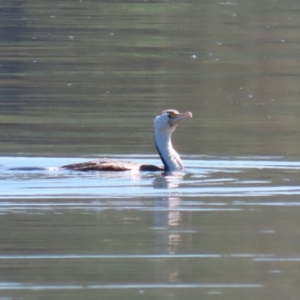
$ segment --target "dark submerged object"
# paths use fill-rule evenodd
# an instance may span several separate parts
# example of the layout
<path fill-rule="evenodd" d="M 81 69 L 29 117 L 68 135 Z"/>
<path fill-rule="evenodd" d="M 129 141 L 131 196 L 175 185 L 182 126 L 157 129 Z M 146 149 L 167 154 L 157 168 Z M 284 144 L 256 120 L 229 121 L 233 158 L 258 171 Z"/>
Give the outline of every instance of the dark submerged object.
<path fill-rule="evenodd" d="M 153 165 L 144 164 L 108 159 L 103 159 L 85 162 L 81 163 L 69 164 L 61 167 L 62 169 L 82 171 L 128 171 L 132 170 L 141 171 L 163 171 L 167 172 L 174 171 L 183 171 L 183 165 L 179 155 L 175 150 L 172 145 L 171 137 L 177 126 L 184 119 L 193 117 L 191 112 L 179 113 L 178 111 L 169 109 L 158 114 L 154 120 L 154 138 L 156 147 L 164 166 L 165 167 L 160 167 Z"/>

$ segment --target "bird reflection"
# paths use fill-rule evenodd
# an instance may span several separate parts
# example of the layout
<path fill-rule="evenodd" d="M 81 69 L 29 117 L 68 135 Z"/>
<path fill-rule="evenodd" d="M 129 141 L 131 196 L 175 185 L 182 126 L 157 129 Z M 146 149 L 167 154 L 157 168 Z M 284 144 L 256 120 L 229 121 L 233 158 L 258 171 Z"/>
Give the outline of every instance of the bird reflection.
<path fill-rule="evenodd" d="M 179 184 L 184 177 L 184 175 L 183 173 L 179 173 L 173 172 L 173 173 L 169 175 L 167 174 L 163 174 L 157 175 L 154 179 L 153 183 L 153 187 L 156 189 L 169 189 L 176 188 L 180 185 Z"/>
<path fill-rule="evenodd" d="M 156 244 L 160 249 L 162 245 L 163 252 L 174 253 L 176 250 L 176 246 L 180 245 L 181 239 L 180 234 L 176 233 L 176 230 L 182 220 L 181 211 L 178 210 L 181 201 L 179 197 L 169 197 L 165 198 L 160 198 L 155 201 L 155 208 L 154 222 L 155 226 L 153 227 L 157 230 L 157 239 Z"/>
<path fill-rule="evenodd" d="M 177 249 L 183 244 L 183 232 L 180 230 L 183 222 L 182 212 L 180 209 L 181 201 L 182 201 L 180 197 L 172 196 L 161 198 L 155 200 L 154 226 L 155 232 L 155 237 L 156 253 L 163 254 L 177 254 L 180 250 Z M 156 267 L 156 279 L 160 281 L 176 282 L 180 281 L 180 270 L 175 267 L 168 258 L 159 262 Z M 173 184 L 171 178 L 166 177 L 164 181 L 163 178 L 155 178 L 160 183 L 164 183 L 164 185 L 169 187 L 170 183 Z"/>

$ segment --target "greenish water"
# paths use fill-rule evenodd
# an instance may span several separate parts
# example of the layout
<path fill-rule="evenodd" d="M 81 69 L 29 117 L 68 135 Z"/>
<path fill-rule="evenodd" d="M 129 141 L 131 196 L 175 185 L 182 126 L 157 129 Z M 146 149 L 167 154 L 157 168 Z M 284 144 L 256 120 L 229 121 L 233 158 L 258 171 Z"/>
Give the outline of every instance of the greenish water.
<path fill-rule="evenodd" d="M 297 1 L 154 1 L 32 1 L 12 0 L 0 2 L 0 225 L 0 297 L 4 299 L 100 299 L 276 299 L 297 299 L 299 294 L 298 276 L 299 270 L 299 168 L 300 154 L 299 52 L 300 6 Z M 167 108 L 193 112 L 193 118 L 179 127 L 174 136 L 174 144 L 183 157 L 186 168 L 185 176 L 165 177 L 153 173 L 139 174 L 85 173 L 58 171 L 11 171 L 11 167 L 54 167 L 91 158 L 115 155 L 126 160 L 143 161 L 160 164 L 153 142 L 152 121 L 157 112 Z"/>
<path fill-rule="evenodd" d="M 0 25 L 1 47 L 0 66 L 1 108 L 1 153 L 7 155 L 25 155 L 69 156 L 101 154 L 153 153 L 155 149 L 152 144 L 152 120 L 156 113 L 170 107 L 194 112 L 194 121 L 179 129 L 176 137 L 182 153 L 217 155 L 299 155 L 299 96 L 299 4 L 294 1 L 264 1 L 240 3 L 199 1 L 172 2 L 166 1 L 147 2 L 55 1 L 41 1 L 34 3 L 23 1 L 3 1 Z"/>

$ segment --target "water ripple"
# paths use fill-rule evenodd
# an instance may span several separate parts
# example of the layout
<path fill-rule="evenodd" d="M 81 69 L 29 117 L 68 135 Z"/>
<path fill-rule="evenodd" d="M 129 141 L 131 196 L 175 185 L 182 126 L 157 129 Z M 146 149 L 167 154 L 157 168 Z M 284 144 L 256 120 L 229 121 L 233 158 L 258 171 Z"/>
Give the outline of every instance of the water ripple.
<path fill-rule="evenodd" d="M 185 289 L 198 288 L 208 289 L 212 288 L 219 289 L 234 289 L 257 288 L 262 288 L 263 284 L 243 283 L 238 284 L 236 283 L 213 283 L 209 284 L 187 283 L 182 284 L 178 283 L 171 284 L 173 283 L 148 284 L 150 283 L 138 284 L 134 283 L 124 284 L 104 284 L 82 285 L 44 285 L 26 284 L 20 283 L 0 282 L 0 290 L 32 290 L 36 291 L 49 290 L 78 290 L 85 289 L 83 290 L 92 289 L 149 289 Z"/>
<path fill-rule="evenodd" d="M 298 184 L 298 171 L 300 167 L 300 162 L 286 161 L 276 158 L 252 159 L 239 158 L 217 159 L 191 156 L 185 159 L 187 173 L 164 176 L 159 173 L 135 172 L 82 172 L 55 170 L 47 170 L 24 171 L 10 170 L 14 167 L 35 166 L 43 167 L 58 166 L 66 163 L 66 159 L 60 158 L 0 158 L 1 171 L 0 179 L 6 184 L 1 187 L 0 199 L 37 199 L 58 198 L 62 199 L 81 198 L 94 198 L 101 199 L 106 198 L 159 197 L 178 196 L 203 198 L 210 197 L 268 197 L 282 195 L 291 196 L 300 194 L 300 184 Z M 150 164 L 158 162 L 150 156 L 145 157 L 137 155 L 134 159 L 130 156 L 124 158 L 138 162 L 145 161 Z M 85 159 L 71 159 L 75 162 Z"/>

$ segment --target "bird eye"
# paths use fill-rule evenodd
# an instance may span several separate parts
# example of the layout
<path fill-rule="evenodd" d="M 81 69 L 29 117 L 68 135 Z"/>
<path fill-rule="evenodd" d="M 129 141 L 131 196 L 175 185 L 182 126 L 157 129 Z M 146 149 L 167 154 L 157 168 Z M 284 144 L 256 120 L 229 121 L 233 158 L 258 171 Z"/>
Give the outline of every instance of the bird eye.
<path fill-rule="evenodd" d="M 169 120 L 170 118 L 174 118 L 176 115 L 177 114 L 171 111 L 169 112 L 167 112 Z"/>

